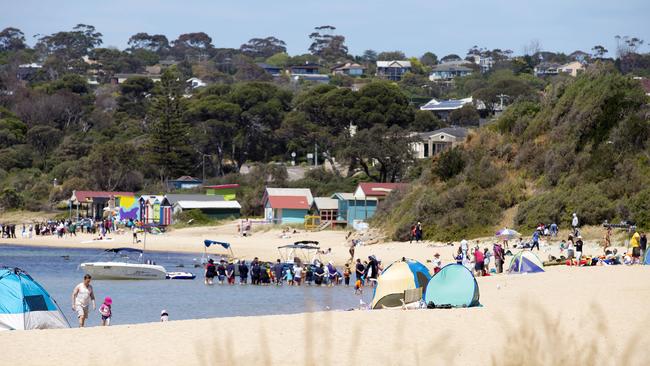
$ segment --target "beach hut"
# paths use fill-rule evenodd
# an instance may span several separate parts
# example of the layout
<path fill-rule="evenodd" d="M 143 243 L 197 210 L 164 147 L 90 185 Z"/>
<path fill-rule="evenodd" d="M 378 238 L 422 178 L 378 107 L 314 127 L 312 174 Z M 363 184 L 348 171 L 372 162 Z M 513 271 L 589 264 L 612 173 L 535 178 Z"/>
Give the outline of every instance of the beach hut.
<path fill-rule="evenodd" d="M 508 268 L 508 273 L 533 273 L 544 272 L 543 266 L 543 262 L 531 251 L 527 250 L 523 250 L 515 255 L 512 259 Z"/>
<path fill-rule="evenodd" d="M 30 275 L 17 268 L 5 268 L 0 270 L 0 331 L 7 330 L 70 328 L 69 323 L 54 300 L 41 285 L 36 282 Z"/>
<path fill-rule="evenodd" d="M 139 207 L 139 220 L 144 223 L 148 224 L 161 225 L 165 226 L 167 225 L 171 225 L 172 221 L 172 206 L 169 200 L 166 196 L 158 195 L 143 195 L 138 199 Z"/>
<path fill-rule="evenodd" d="M 347 226 L 353 226 L 355 221 L 364 221 L 373 216 L 376 210 L 378 201 L 376 197 L 367 197 L 357 200 L 353 193 L 335 193 L 330 197 L 337 200 L 337 212 L 336 223 L 347 223 Z"/>
<path fill-rule="evenodd" d="M 377 286 L 375 289 L 371 306 L 374 309 L 390 308 L 401 307 L 406 304 L 421 300 L 422 298 L 422 293 L 426 292 L 427 285 L 431 277 L 429 270 L 421 263 L 417 261 L 403 258 L 401 261 L 394 262 L 385 269 L 377 279 Z M 408 299 L 410 290 L 418 290 L 419 297 L 415 299 Z"/>
<path fill-rule="evenodd" d="M 267 187 L 262 198 L 262 203 L 264 208 L 265 218 L 267 221 L 279 224 L 304 224 L 305 220 L 305 216 L 307 216 L 314 201 L 310 189 L 296 188 L 269 188 Z"/>
<path fill-rule="evenodd" d="M 207 216 L 213 219 L 223 219 L 236 218 L 240 217 L 241 206 L 237 200 L 225 200 L 223 196 L 215 195 L 189 194 L 168 194 L 166 195 L 171 205 L 173 214 L 178 214 L 187 210 L 199 210 Z"/>
<path fill-rule="evenodd" d="M 431 279 L 428 284 L 424 298 L 428 307 L 436 307 L 440 308 L 455 307 L 470 307 L 480 305 L 479 300 L 479 287 L 471 271 L 461 264 L 454 263 L 444 267 L 435 275 Z"/>

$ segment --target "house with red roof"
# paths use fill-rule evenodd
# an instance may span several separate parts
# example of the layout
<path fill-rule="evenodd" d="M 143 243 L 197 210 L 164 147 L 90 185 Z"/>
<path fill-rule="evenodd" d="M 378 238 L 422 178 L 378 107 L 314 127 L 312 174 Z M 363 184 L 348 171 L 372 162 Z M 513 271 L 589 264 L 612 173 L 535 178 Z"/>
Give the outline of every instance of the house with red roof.
<path fill-rule="evenodd" d="M 363 183 L 359 183 L 354 193 L 355 198 L 359 200 L 367 199 L 365 198 L 369 197 L 373 197 L 379 200 L 386 198 L 392 191 L 406 188 L 408 185 L 404 183 L 381 183 L 365 182 Z"/>
<path fill-rule="evenodd" d="M 105 209 L 113 210 L 120 207 L 120 197 L 129 197 L 133 199 L 135 193 L 131 192 L 99 191 L 75 191 L 71 194 L 70 203 L 71 207 L 76 207 L 77 217 L 85 211 L 85 217 L 100 219 L 103 217 Z"/>
<path fill-rule="evenodd" d="M 309 189 L 295 188 L 270 188 L 266 187 L 262 200 L 266 220 L 275 223 L 281 224 L 292 223 L 303 224 L 305 219 L 314 201 L 313 197 Z"/>

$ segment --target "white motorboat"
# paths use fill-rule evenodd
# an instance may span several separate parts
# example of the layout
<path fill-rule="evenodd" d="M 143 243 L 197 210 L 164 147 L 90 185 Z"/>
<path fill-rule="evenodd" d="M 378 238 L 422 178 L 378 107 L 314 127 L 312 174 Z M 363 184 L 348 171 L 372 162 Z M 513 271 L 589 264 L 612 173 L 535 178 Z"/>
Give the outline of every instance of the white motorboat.
<path fill-rule="evenodd" d="M 104 250 L 105 254 L 112 254 L 112 259 L 94 262 L 81 263 L 80 267 L 84 272 L 92 276 L 93 279 L 104 280 L 165 280 L 167 275 L 166 269 L 162 266 L 151 263 L 146 263 L 143 259 L 143 251 L 139 249 L 129 248 L 115 248 Z"/>

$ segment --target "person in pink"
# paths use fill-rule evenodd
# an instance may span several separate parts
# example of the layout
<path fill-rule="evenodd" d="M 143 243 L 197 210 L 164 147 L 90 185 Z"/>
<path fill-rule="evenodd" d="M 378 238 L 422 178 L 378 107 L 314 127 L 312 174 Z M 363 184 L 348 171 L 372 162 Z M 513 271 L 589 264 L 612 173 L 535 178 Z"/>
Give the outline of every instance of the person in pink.
<path fill-rule="evenodd" d="M 480 277 L 484 275 L 484 258 L 485 260 L 484 253 L 480 250 L 481 249 L 477 246 L 474 251 L 473 256 L 474 254 L 475 270 L 475 275 L 476 277 Z"/>
<path fill-rule="evenodd" d="M 105 297 L 105 299 L 102 305 L 100 306 L 99 311 L 101 315 L 101 325 L 104 326 L 109 326 L 110 324 L 111 319 L 112 315 L 112 301 L 111 297 Z"/>

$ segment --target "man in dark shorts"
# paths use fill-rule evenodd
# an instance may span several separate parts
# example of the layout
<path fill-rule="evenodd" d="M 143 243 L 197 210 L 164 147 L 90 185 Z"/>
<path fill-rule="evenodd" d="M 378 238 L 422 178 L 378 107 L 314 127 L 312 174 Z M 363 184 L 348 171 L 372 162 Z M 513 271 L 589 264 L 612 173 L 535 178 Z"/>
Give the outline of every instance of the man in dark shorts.
<path fill-rule="evenodd" d="M 219 282 L 219 284 L 223 284 L 225 280 L 226 276 L 226 269 L 225 262 L 224 260 L 220 260 L 220 262 L 218 266 L 217 267 L 217 271 Z"/>
<path fill-rule="evenodd" d="M 239 268 L 240 284 L 247 284 L 248 273 L 249 269 L 245 261 L 243 259 L 239 265 Z"/>
<path fill-rule="evenodd" d="M 359 279 L 363 284 L 363 278 L 365 270 L 365 268 L 360 259 L 358 259 L 356 260 L 355 271 L 355 278 L 358 282 Z"/>

